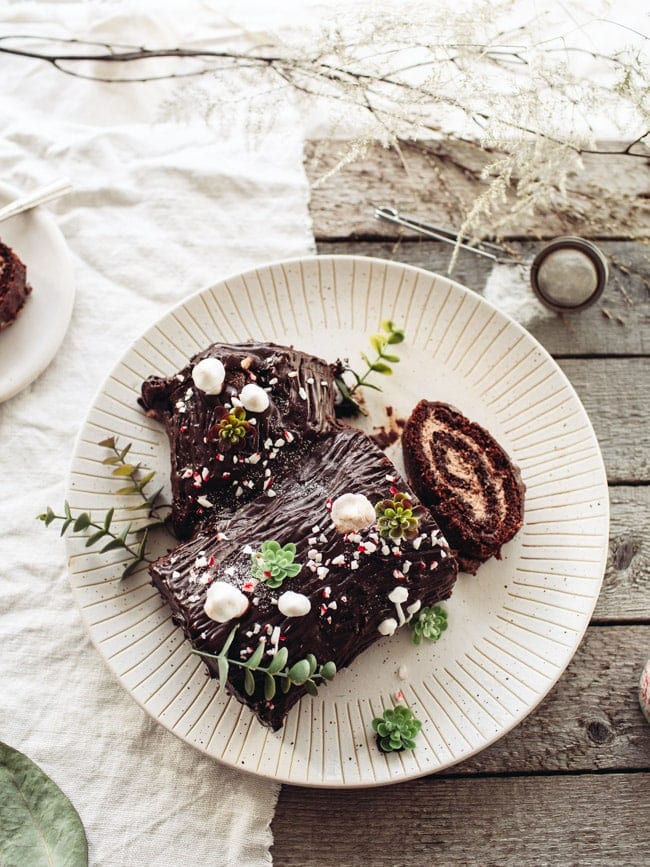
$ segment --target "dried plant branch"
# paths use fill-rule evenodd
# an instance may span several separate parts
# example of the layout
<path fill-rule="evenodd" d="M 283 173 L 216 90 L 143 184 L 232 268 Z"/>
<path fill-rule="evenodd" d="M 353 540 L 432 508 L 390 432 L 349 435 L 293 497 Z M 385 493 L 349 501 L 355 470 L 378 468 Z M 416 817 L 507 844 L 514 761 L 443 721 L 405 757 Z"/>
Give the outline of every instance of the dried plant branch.
<path fill-rule="evenodd" d="M 634 29 L 626 28 L 637 43 L 633 48 L 607 51 L 572 43 L 570 35 L 554 41 L 536 36 L 539 17 L 506 30 L 491 23 L 511 7 L 509 0 L 489 4 L 477 0 L 475 9 L 450 15 L 431 10 L 416 19 L 397 11 L 357 12 L 355 21 L 343 22 L 291 42 L 279 38 L 246 51 L 178 48 L 157 48 L 106 42 L 24 36 L 0 36 L 0 54 L 44 62 L 69 76 L 114 84 L 207 76 L 215 91 L 238 74 L 256 74 L 256 86 L 268 76 L 280 98 L 285 89 L 306 106 L 329 105 L 338 118 L 333 123 L 357 123 L 350 150 L 325 177 L 362 155 L 373 141 L 395 148 L 400 155 L 405 146 L 428 150 L 433 139 L 477 143 L 489 159 L 483 167 L 455 164 L 466 176 L 485 185 L 462 222 L 461 232 L 473 238 L 501 234 L 533 209 L 552 207 L 567 194 L 567 178 L 580 171 L 582 155 L 647 159 L 650 140 L 649 38 Z M 612 98 L 625 121 L 618 147 L 603 147 L 595 142 L 592 115 L 597 115 Z M 574 72 L 570 62 L 573 57 L 599 63 L 609 76 L 609 85 Z M 186 108 L 192 85 L 179 83 L 178 105 Z M 224 93 L 213 97 L 215 102 L 233 99 L 224 86 Z M 138 71 L 131 77 L 123 72 L 130 67 Z M 147 74 L 141 70 L 150 63 L 156 64 Z M 174 99 L 168 102 L 167 111 L 173 113 Z M 257 86 L 256 95 L 267 89 Z"/>

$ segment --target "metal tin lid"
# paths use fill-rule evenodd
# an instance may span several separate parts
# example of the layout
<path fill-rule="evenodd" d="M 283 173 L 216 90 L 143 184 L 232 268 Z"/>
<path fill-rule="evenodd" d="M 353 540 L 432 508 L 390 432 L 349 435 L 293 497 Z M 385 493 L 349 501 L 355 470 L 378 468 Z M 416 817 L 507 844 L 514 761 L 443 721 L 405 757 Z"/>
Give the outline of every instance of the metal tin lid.
<path fill-rule="evenodd" d="M 593 243 L 583 238 L 571 236 L 561 236 L 553 240 L 539 251 L 532 263 L 530 277 L 533 290 L 541 302 L 546 306 L 558 312 L 570 312 L 582 310 L 591 305 L 602 295 L 608 279 L 608 270 L 607 261 L 601 250 Z"/>

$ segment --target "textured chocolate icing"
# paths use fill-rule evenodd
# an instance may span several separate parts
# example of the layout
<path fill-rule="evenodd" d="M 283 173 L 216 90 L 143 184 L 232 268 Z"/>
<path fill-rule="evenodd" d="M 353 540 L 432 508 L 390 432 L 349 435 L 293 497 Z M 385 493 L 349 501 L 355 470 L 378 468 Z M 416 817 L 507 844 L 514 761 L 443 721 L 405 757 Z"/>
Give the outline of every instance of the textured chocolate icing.
<path fill-rule="evenodd" d="M 148 414 L 164 424 L 169 439 L 171 458 L 172 526 L 177 538 L 188 538 L 199 523 L 235 508 L 264 492 L 266 500 L 274 495 L 275 478 L 293 458 L 293 452 L 305 441 L 311 441 L 338 426 L 334 413 L 335 386 L 331 366 L 315 356 L 271 343 L 252 343 L 240 344 L 215 344 L 194 356 L 183 370 L 170 378 L 150 377 L 143 383 L 140 402 Z M 228 450 L 214 436 L 215 427 L 245 384 L 253 382 L 268 390 L 270 407 L 262 413 L 247 413 L 252 425 L 243 442 Z M 212 357 L 220 359 L 226 368 L 226 380 L 222 394 L 207 395 L 194 385 L 191 371 L 200 360 Z"/>
<path fill-rule="evenodd" d="M 421 400 L 414 409 L 404 428 L 402 444 L 407 475 L 415 491 L 434 516 L 455 552 L 462 570 L 474 574 L 480 564 L 493 556 L 499 558 L 502 545 L 511 540 L 523 524 L 525 487 L 519 470 L 501 447 L 485 429 L 465 417 L 455 408 L 443 403 Z"/>
<path fill-rule="evenodd" d="M 412 541 L 388 542 L 379 537 L 376 524 L 360 532 L 343 535 L 334 528 L 329 512 L 332 500 L 344 493 L 362 493 L 374 504 L 398 491 L 411 493 L 387 457 L 363 432 L 347 427 L 322 432 L 319 438 L 301 440 L 274 484 L 275 496 L 270 499 L 263 494 L 239 506 L 235 513 L 211 523 L 203 523 L 193 538 L 150 566 L 152 579 L 194 648 L 217 655 L 236 622 L 240 625 L 227 656 L 245 661 L 262 639 L 268 648 L 261 665 L 268 665 L 275 647 L 287 647 L 290 665 L 312 652 L 320 664 L 334 660 L 338 669 L 348 665 L 364 650 L 381 637 L 377 626 L 389 617 L 401 621 L 400 612 L 387 595 L 397 587 L 406 588 L 409 596 L 402 606 L 402 616 L 409 617 L 407 607 L 418 601 L 424 608 L 450 596 L 457 574 L 457 565 L 438 526 L 423 508 L 417 535 Z M 275 590 L 251 579 L 251 555 L 268 539 L 297 544 L 295 560 L 303 565 L 300 573 Z M 243 669 L 231 665 L 227 691 L 252 708 L 262 723 L 278 729 L 289 709 L 307 690 L 294 685 L 286 695 L 278 692 L 271 703 L 264 700 L 262 676 L 256 673 L 256 691 L 250 698 L 243 689 Z M 215 579 L 245 590 L 251 604 L 240 620 L 219 624 L 203 612 L 207 589 Z M 277 598 L 288 589 L 309 596 L 312 609 L 304 616 L 287 618 L 277 608 Z M 218 677 L 217 661 L 203 657 L 211 676 Z M 284 418 L 284 423 L 298 429 L 293 418 Z M 291 398 L 292 408 L 305 410 Z"/>
<path fill-rule="evenodd" d="M 0 331 L 10 326 L 15 320 L 31 291 L 31 287 L 26 283 L 26 270 L 25 266 L 15 253 L 6 245 L 0 242 Z"/>

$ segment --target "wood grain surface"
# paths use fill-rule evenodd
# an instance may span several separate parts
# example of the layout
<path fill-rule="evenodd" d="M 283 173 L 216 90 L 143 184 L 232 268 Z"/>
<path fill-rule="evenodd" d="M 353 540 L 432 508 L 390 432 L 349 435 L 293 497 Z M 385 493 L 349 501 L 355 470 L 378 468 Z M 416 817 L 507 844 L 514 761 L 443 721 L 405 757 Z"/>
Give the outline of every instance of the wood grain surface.
<path fill-rule="evenodd" d="M 640 672 L 650 653 L 650 232 L 650 161 L 595 157 L 585 159 L 585 172 L 572 180 L 569 202 L 547 213 L 531 215 L 507 242 L 515 259 L 529 264 L 543 239 L 569 233 L 594 238 L 609 259 L 610 277 L 601 302 L 580 314 L 546 316 L 530 324 L 529 331 L 554 355 L 584 404 L 600 443 L 610 486 L 610 546 L 603 586 L 591 623 L 574 658 L 547 697 L 520 725 L 483 752 L 439 775 L 387 788 L 335 791 L 283 787 L 272 826 L 275 842 L 272 852 L 276 867 L 343 865 L 419 867 L 430 864 L 477 865 L 650 865 L 648 826 L 650 818 L 650 727 L 640 711 L 637 694 Z M 365 158 L 327 176 L 347 147 L 345 142 L 315 142 L 306 149 L 306 170 L 313 185 L 311 209 L 319 252 L 363 255 L 394 259 L 446 274 L 450 258 L 449 248 L 374 219 L 372 205 L 388 203 L 435 224 L 457 229 L 461 212 L 478 192 L 475 171 L 486 159 L 477 148 L 436 143 L 427 153 L 407 148 L 401 161 L 393 151 L 373 148 Z M 482 294 L 494 268 L 490 261 L 463 252 L 451 277 Z"/>
<path fill-rule="evenodd" d="M 620 865 L 647 866 L 647 804 L 650 773 L 626 773 L 455 778 L 432 777 L 391 788 L 341 792 L 284 789 L 273 825 L 276 843 L 272 850 L 275 867 L 400 867 L 404 865 L 477 865 L 495 867 L 530 865 L 584 865 L 588 867 Z"/>

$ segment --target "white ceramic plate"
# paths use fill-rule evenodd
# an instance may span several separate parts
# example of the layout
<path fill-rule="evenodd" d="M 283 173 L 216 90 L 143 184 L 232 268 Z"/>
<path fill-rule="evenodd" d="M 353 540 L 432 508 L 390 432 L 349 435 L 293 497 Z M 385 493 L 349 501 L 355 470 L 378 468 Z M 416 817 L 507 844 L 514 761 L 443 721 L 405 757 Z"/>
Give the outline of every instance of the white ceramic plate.
<path fill-rule="evenodd" d="M 15 251 L 27 268 L 27 279 L 33 290 L 12 326 L 0 332 L 0 402 L 9 399 L 31 383 L 45 370 L 55 355 L 66 333 L 72 313 L 75 291 L 72 261 L 65 239 L 53 219 L 41 209 L 37 208 L 0 222 L 0 239 Z M 18 192 L 4 185 L 0 185 L 0 207 L 19 197 Z"/>
<path fill-rule="evenodd" d="M 555 684 L 578 646 L 597 599 L 604 570 L 608 536 L 608 500 L 606 478 L 598 445 L 583 407 L 559 367 L 526 331 L 469 290 L 443 277 L 398 263 L 361 257 L 336 256 L 287 261 L 235 276 L 195 295 L 163 317 L 132 346 L 99 391 L 78 441 L 67 495 L 73 507 L 101 512 L 116 504 L 115 487 L 101 462 L 106 452 L 96 444 L 110 434 L 134 443 L 133 454 L 166 479 L 169 455 L 161 426 L 143 415 L 136 403 L 140 382 L 150 374 L 169 375 L 183 366 L 191 355 L 214 341 L 262 339 L 288 343 L 331 359 L 347 355 L 355 362 L 382 318 L 393 318 L 407 333 L 393 377 L 382 378 L 383 393 L 368 392 L 369 424 L 385 425 L 387 404 L 404 418 L 421 397 L 449 401 L 493 433 L 520 466 L 527 489 L 525 527 L 503 550 L 503 560 L 484 564 L 476 577 L 461 574 L 448 607 L 450 627 L 438 643 L 414 646 L 405 630 L 372 646 L 315 698 L 306 697 L 291 711 L 281 732 L 264 729 L 244 706 L 218 693 L 142 569 L 122 584 L 115 580 L 121 555 L 88 554 L 81 541 L 68 540 L 72 585 L 94 643 L 127 690 L 152 716 L 184 740 L 226 764 L 279 781 L 327 787 L 378 785 L 417 777 L 445 768 L 483 749 L 521 721 Z M 424 725 L 416 751 L 384 755 L 378 750 L 371 728 L 371 719 L 396 701 L 398 691 Z M 153 554 L 164 550 L 169 538 L 159 540 Z"/>

